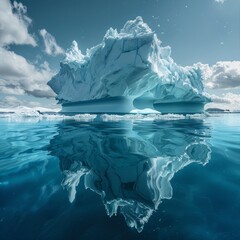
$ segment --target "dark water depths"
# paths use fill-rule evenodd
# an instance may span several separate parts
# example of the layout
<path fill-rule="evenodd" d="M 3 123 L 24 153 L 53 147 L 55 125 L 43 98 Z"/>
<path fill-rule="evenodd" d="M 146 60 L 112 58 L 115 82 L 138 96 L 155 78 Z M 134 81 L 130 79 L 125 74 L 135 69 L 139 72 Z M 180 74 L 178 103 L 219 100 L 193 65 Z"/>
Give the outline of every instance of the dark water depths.
<path fill-rule="evenodd" d="M 186 119 L 162 121 L 130 121 L 108 122 L 97 120 L 89 122 L 73 121 L 22 120 L 16 121 L 0 120 L 0 239 L 82 239 L 171 239 L 240 240 L 240 114 L 225 114 L 201 119 Z"/>

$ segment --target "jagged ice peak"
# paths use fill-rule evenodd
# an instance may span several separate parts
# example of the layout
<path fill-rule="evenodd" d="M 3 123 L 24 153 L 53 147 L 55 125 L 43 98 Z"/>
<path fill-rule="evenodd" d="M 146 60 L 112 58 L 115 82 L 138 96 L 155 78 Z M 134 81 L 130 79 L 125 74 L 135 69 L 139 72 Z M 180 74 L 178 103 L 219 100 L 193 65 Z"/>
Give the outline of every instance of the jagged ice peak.
<path fill-rule="evenodd" d="M 189 113 L 194 112 L 202 112 L 204 104 L 209 101 L 203 89 L 201 70 L 197 66 L 187 67 L 183 67 L 176 64 L 171 57 L 171 47 L 162 47 L 160 41 L 157 36 L 142 19 L 140 16 L 135 19 L 127 21 L 123 27 L 119 32 L 115 29 L 111 28 L 107 31 L 101 43 L 87 50 L 84 56 L 79 49 L 77 42 L 73 41 L 72 45 L 66 52 L 65 58 L 62 62 L 60 72 L 48 83 L 57 95 L 57 98 L 62 105 L 64 111 L 85 112 L 120 112 L 124 113 L 147 108 L 162 112 L 174 113 L 183 112 Z"/>

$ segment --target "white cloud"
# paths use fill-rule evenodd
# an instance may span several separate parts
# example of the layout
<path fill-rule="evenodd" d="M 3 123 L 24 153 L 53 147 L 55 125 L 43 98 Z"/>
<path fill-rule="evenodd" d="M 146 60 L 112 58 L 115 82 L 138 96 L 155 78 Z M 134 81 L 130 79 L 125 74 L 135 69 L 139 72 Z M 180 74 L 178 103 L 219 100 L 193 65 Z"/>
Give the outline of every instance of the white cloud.
<path fill-rule="evenodd" d="M 21 56 L 7 49 L 7 46 L 11 44 L 26 44 L 36 46 L 36 42 L 32 35 L 29 34 L 28 29 L 32 21 L 27 15 L 27 8 L 21 3 L 13 2 L 13 4 L 8 0 L 1 0 L 0 9 L 0 79 L 0 93 L 19 95 L 27 94 L 38 97 L 53 97 L 54 95 L 53 91 L 47 85 L 47 81 L 49 81 L 54 74 L 46 62 L 38 66 L 31 63 Z M 4 100 L 15 100 L 11 97 Z M 18 102 L 11 101 L 18 104 Z"/>
<path fill-rule="evenodd" d="M 213 101 L 213 102 L 218 103 L 222 103 L 231 104 L 235 105 L 233 104 L 239 104 L 240 106 L 240 94 L 235 94 L 230 92 L 225 94 L 224 94 L 221 96 L 212 95 L 211 97 Z"/>
<path fill-rule="evenodd" d="M 56 41 L 55 37 L 51 35 L 51 34 L 46 31 L 46 29 L 41 29 L 39 32 L 43 39 L 45 47 L 45 51 L 48 55 L 52 55 L 54 56 L 59 55 L 64 53 L 64 51 L 56 42 Z"/>
<path fill-rule="evenodd" d="M 0 46 L 6 46 L 10 44 L 28 44 L 33 46 L 37 45 L 35 40 L 33 36 L 28 32 L 28 28 L 32 21 L 26 14 L 27 13 L 27 9 L 22 3 L 18 3 L 14 1 L 12 6 L 10 0 L 1 0 L 0 7 Z"/>
<path fill-rule="evenodd" d="M 33 64 L 23 57 L 8 49 L 8 45 L 13 44 L 26 44 L 36 46 L 36 42 L 32 35 L 27 31 L 32 21 L 27 15 L 27 8 L 22 3 L 18 3 L 15 1 L 11 4 L 10 0 L 0 0 L 0 93 L 7 95 L 22 95 L 26 94 L 38 97 L 45 97 L 49 98 L 55 96 L 53 92 L 47 84 L 47 83 L 55 73 L 50 69 L 47 62 L 41 64 L 37 63 Z M 7 96 L 1 104 L 3 105 L 16 106 L 23 104 L 24 103 L 13 96 Z M 28 101 L 27 106 L 31 105 Z"/>
<path fill-rule="evenodd" d="M 7 96 L 3 98 L 0 102 L 0 108 L 8 108 L 20 106 L 22 103 L 21 101 L 14 96 Z"/>
<path fill-rule="evenodd" d="M 214 0 L 215 2 L 223 4 L 226 0 Z"/>
<path fill-rule="evenodd" d="M 240 94 L 237 94 L 229 92 L 229 93 L 224 94 L 221 96 L 211 95 L 212 102 L 207 104 L 206 107 L 207 108 L 217 108 L 233 110 L 240 110 Z"/>
<path fill-rule="evenodd" d="M 205 83 L 205 87 L 211 89 L 229 89 L 233 88 L 240 87 L 240 61 L 220 61 L 218 62 L 212 66 L 210 66 L 207 64 L 198 63 L 197 65 L 200 67 L 203 72 L 204 81 Z"/>
<path fill-rule="evenodd" d="M 0 112 L 13 112 L 18 109 L 20 110 L 25 108 L 28 109 L 28 108 L 43 111 L 60 111 L 59 106 L 56 105 L 56 101 L 54 100 L 49 100 L 49 101 L 46 108 L 46 104 L 38 102 L 33 100 L 30 101 L 26 99 L 19 99 L 15 96 L 11 96 L 5 96 L 4 98 L 0 99 Z"/>
<path fill-rule="evenodd" d="M 14 53 L 3 48 L 0 48 L 0 59 L 4 59 L 4 61 L 0 61 L 0 93 L 9 94 L 21 95 L 22 94 L 28 94 L 37 97 L 53 97 L 54 93 L 47 84 L 47 83 L 55 73 L 50 69 L 47 62 L 45 62 L 38 67 L 29 62 L 23 57 Z"/>

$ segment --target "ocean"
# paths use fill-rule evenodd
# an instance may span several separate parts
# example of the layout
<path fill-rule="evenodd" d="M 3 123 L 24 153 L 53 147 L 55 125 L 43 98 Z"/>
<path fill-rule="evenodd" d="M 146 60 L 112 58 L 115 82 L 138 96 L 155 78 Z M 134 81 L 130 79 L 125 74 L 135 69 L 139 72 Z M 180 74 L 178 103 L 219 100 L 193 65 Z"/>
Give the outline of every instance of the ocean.
<path fill-rule="evenodd" d="M 240 240 L 240 114 L 227 113 L 204 116 L 173 116 L 161 118 L 154 115 L 143 116 L 139 115 L 116 116 L 106 115 L 97 116 L 85 115 L 73 118 L 28 116 L 0 117 L 0 240 L 27 240 L 42 239 L 46 240 L 75 239 L 97 239 L 108 240 L 126 239 L 203 240 Z"/>

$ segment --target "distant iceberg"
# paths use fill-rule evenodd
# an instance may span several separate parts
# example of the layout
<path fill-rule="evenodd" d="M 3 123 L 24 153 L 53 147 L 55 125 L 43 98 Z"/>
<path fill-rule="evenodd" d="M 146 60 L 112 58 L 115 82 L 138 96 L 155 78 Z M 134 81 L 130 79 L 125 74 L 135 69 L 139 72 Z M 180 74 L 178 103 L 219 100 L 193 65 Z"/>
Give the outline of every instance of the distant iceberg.
<path fill-rule="evenodd" d="M 62 112 L 107 113 L 128 113 L 143 109 L 152 109 L 164 113 L 198 113 L 203 111 L 204 104 L 210 101 L 204 91 L 202 80 L 202 72 L 197 66 L 187 67 L 183 67 L 176 64 L 171 57 L 171 47 L 161 47 L 161 42 L 140 16 L 133 20 L 129 20 L 119 32 L 115 29 L 111 28 L 107 31 L 101 43 L 87 50 L 84 56 L 79 49 L 77 42 L 73 41 L 71 47 L 66 51 L 65 58 L 60 64 L 60 72 L 47 83 L 57 95 L 57 99 L 62 106 Z"/>

